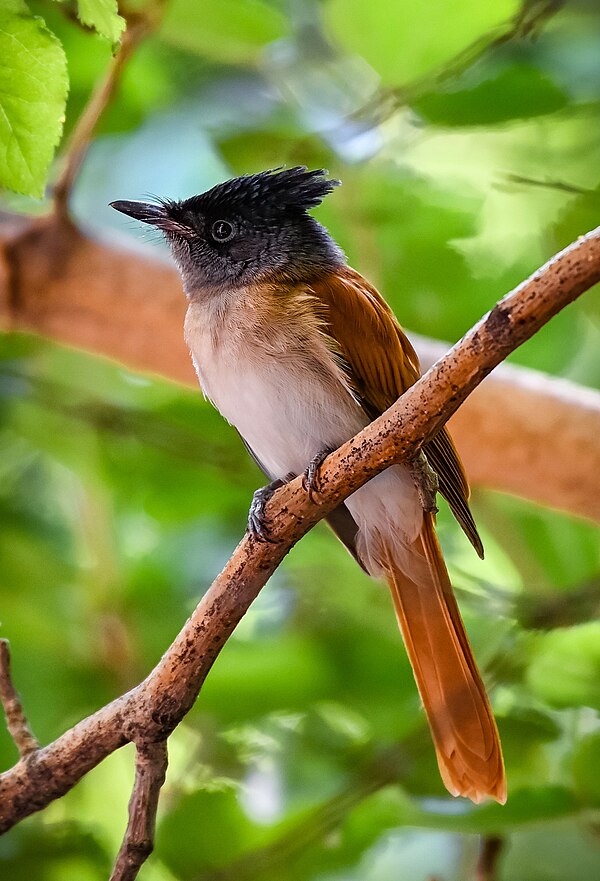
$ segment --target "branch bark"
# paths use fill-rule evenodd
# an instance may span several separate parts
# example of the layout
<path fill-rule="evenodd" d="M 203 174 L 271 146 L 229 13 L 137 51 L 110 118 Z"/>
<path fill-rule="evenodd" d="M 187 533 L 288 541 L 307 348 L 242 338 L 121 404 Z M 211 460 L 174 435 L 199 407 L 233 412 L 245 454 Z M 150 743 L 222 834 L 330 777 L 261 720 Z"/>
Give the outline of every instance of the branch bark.
<path fill-rule="evenodd" d="M 196 386 L 196 381 L 183 340 L 182 328 L 185 306 L 179 278 L 171 266 L 129 250 L 89 240 L 71 226 L 49 218 L 34 223 L 9 216 L 0 225 L 0 328 L 37 332 L 58 341 L 116 359 L 134 369 L 154 372 L 179 382 Z M 600 393 L 537 372 L 502 366 L 473 394 L 449 424 L 473 484 L 493 488 L 600 522 Z M 417 338 L 417 349 L 426 367 L 445 351 L 444 344 Z"/>
<path fill-rule="evenodd" d="M 10 665 L 10 649 L 8 640 L 0 638 L 0 698 L 4 711 L 8 730 L 21 756 L 25 757 L 39 748 L 39 744 L 32 731 L 27 720 L 20 698 L 13 684 Z"/>
<path fill-rule="evenodd" d="M 140 685 L 78 724 L 49 745 L 25 757 L 0 777 L 0 832 L 12 827 L 15 823 L 63 795 L 106 756 L 129 741 L 163 742 L 191 707 L 214 660 L 256 596 L 289 550 L 317 521 L 376 474 L 393 464 L 411 457 L 438 430 L 490 371 L 561 309 L 600 280 L 600 227 L 567 248 L 501 301 L 382 416 L 328 457 L 320 475 L 322 502 L 317 506 L 303 490 L 300 477 L 280 489 L 266 507 L 274 544 L 259 543 L 246 534 L 224 568 L 156 667 Z M 87 281 L 94 278 L 88 267 Z"/>
<path fill-rule="evenodd" d="M 168 761 L 166 741 L 154 742 L 141 742 L 136 745 L 135 779 L 129 806 L 129 819 L 123 842 L 116 859 L 109 881 L 134 881 L 141 867 L 153 850 L 156 815 L 160 791 L 165 779 Z"/>

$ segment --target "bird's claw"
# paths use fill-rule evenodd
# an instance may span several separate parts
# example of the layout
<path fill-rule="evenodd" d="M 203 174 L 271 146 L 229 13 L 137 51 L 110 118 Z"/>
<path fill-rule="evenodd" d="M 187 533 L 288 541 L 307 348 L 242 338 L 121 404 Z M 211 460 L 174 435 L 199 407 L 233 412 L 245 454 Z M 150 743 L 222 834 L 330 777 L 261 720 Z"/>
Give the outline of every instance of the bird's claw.
<path fill-rule="evenodd" d="M 248 515 L 248 532 L 254 539 L 260 542 L 271 543 L 275 543 L 270 534 L 270 530 L 265 520 L 265 508 L 267 503 L 277 489 L 284 485 L 284 480 L 274 480 L 270 484 L 255 491 L 253 496 Z"/>
<path fill-rule="evenodd" d="M 329 454 L 333 452 L 333 448 L 325 448 L 315 455 L 311 460 L 302 477 L 302 485 L 312 503 L 319 504 L 319 500 L 314 496 L 321 494 L 320 477 L 320 467 Z"/>
<path fill-rule="evenodd" d="M 425 453 L 421 450 L 415 458 L 411 460 L 408 464 L 419 495 L 419 498 L 424 511 L 427 513 L 436 514 L 439 510 L 436 503 L 436 496 L 439 489 L 439 482 L 437 473 L 430 465 Z"/>

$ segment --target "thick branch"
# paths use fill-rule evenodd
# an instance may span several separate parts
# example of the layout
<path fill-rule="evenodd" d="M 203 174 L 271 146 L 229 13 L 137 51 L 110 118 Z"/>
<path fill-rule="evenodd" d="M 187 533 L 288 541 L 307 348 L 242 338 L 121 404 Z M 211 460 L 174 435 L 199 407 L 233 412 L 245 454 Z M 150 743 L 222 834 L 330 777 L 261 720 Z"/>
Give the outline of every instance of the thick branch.
<path fill-rule="evenodd" d="M 138 370 L 148 370 L 187 384 L 196 384 L 182 332 L 185 303 L 178 275 L 170 266 L 135 253 L 88 240 L 71 227 L 46 220 L 33 224 L 10 217 L 0 229 L 0 327 L 37 332 L 56 340 L 114 358 Z M 502 366 L 472 395 L 450 424 L 472 483 L 511 493 L 600 522 L 600 393 L 537 373 Z M 417 340 L 417 348 L 426 367 L 446 349 L 428 340 Z"/>
<path fill-rule="evenodd" d="M 80 778 L 114 750 L 128 741 L 164 741 L 191 707 L 214 660 L 243 615 L 288 551 L 316 522 L 376 474 L 392 464 L 415 455 L 425 441 L 431 437 L 494 367 L 568 303 L 600 280 L 600 228 L 567 248 L 498 304 L 384 414 L 328 458 L 319 478 L 323 504 L 316 506 L 302 488 L 300 477 L 278 491 L 267 507 L 274 544 L 258 543 L 247 535 L 154 670 L 143 683 L 77 725 L 54 742 L 27 757 L 0 777 L 0 830 L 4 830 L 68 791 Z"/>

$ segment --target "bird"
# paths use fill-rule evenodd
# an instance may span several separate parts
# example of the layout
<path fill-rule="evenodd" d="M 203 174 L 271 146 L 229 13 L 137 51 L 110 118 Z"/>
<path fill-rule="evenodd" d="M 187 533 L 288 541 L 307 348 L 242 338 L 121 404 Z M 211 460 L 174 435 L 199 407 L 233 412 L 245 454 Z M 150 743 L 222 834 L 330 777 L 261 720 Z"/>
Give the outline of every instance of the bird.
<path fill-rule="evenodd" d="M 162 231 L 179 270 L 188 304 L 184 333 L 203 393 L 237 430 L 249 452 L 271 482 L 253 494 L 247 528 L 258 541 L 270 541 L 264 505 L 279 486 L 301 474 L 308 493 L 318 495 L 320 467 L 325 458 L 393 404 L 421 376 L 418 357 L 388 304 L 374 286 L 352 267 L 330 233 L 309 213 L 341 183 L 323 170 L 296 166 L 243 175 L 218 184 L 202 194 L 181 200 L 113 201 L 112 208 Z M 469 486 L 460 457 L 445 426 L 424 447 L 412 463 L 393 464 L 356 491 L 326 517 L 329 526 L 368 575 L 386 580 L 432 736 L 441 777 L 449 793 L 479 802 L 487 798 L 506 802 L 506 778 L 496 721 L 461 618 L 435 528 L 435 491 L 437 487 L 479 556 L 483 556 L 482 544 L 469 505 Z"/>

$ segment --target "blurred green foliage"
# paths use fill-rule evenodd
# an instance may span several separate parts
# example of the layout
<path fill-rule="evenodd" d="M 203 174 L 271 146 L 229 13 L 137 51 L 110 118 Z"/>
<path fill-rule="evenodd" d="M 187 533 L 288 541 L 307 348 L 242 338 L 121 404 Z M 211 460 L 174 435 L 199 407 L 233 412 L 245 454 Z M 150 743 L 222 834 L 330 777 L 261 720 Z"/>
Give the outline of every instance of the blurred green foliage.
<path fill-rule="evenodd" d="M 462 881 L 472 876 L 479 835 L 500 835 L 505 843 L 497 874 L 501 881 L 586 881 L 600 876 L 599 624 L 600 552 L 597 530 L 581 521 L 496 494 L 477 492 L 473 501 L 488 553 L 480 564 L 444 509 L 440 517 L 441 536 L 477 656 L 490 684 L 505 748 L 510 794 L 507 806 L 472 806 L 445 795 L 387 594 L 366 578 L 323 526 L 312 531 L 280 569 L 226 646 L 191 713 L 171 738 L 169 772 L 160 807 L 156 852 L 141 874 L 148 881 L 398 881 Z M 560 247 L 598 223 L 600 188 L 600 16 L 596 2 L 448 2 L 240 0 L 171 0 L 160 29 L 144 42 L 125 70 L 117 98 L 105 114 L 74 194 L 74 214 L 88 229 L 134 243 L 144 233 L 104 206 L 112 198 L 191 195 L 230 175 L 295 162 L 327 167 L 345 183 L 318 212 L 358 268 L 378 284 L 408 328 L 444 339 L 456 339 L 504 292 Z M 12 335 L 0 340 L 0 579 L 2 635 L 11 639 L 15 677 L 36 733 L 45 742 L 143 677 L 165 648 L 239 540 L 252 491 L 262 480 L 233 432 L 198 394 L 41 340 Z M 132 753 L 126 748 L 102 764 L 65 797 L 0 839 L 0 876 L 14 881 L 105 880 L 123 831 L 132 777 Z M 71 133 L 93 86 L 110 62 L 115 10 L 110 2 L 78 4 L 32 0 L 30 7 L 64 46 L 71 80 L 64 131 Z M 515 354 L 514 360 L 600 388 L 600 305 L 592 291 Z M 85 8 L 109 16 L 95 34 L 77 22 Z M 0 730 L 0 761 L 7 768 L 17 757 L 5 730 Z M 34 213 L 40 206 L 6 192 L 5 206 Z"/>

